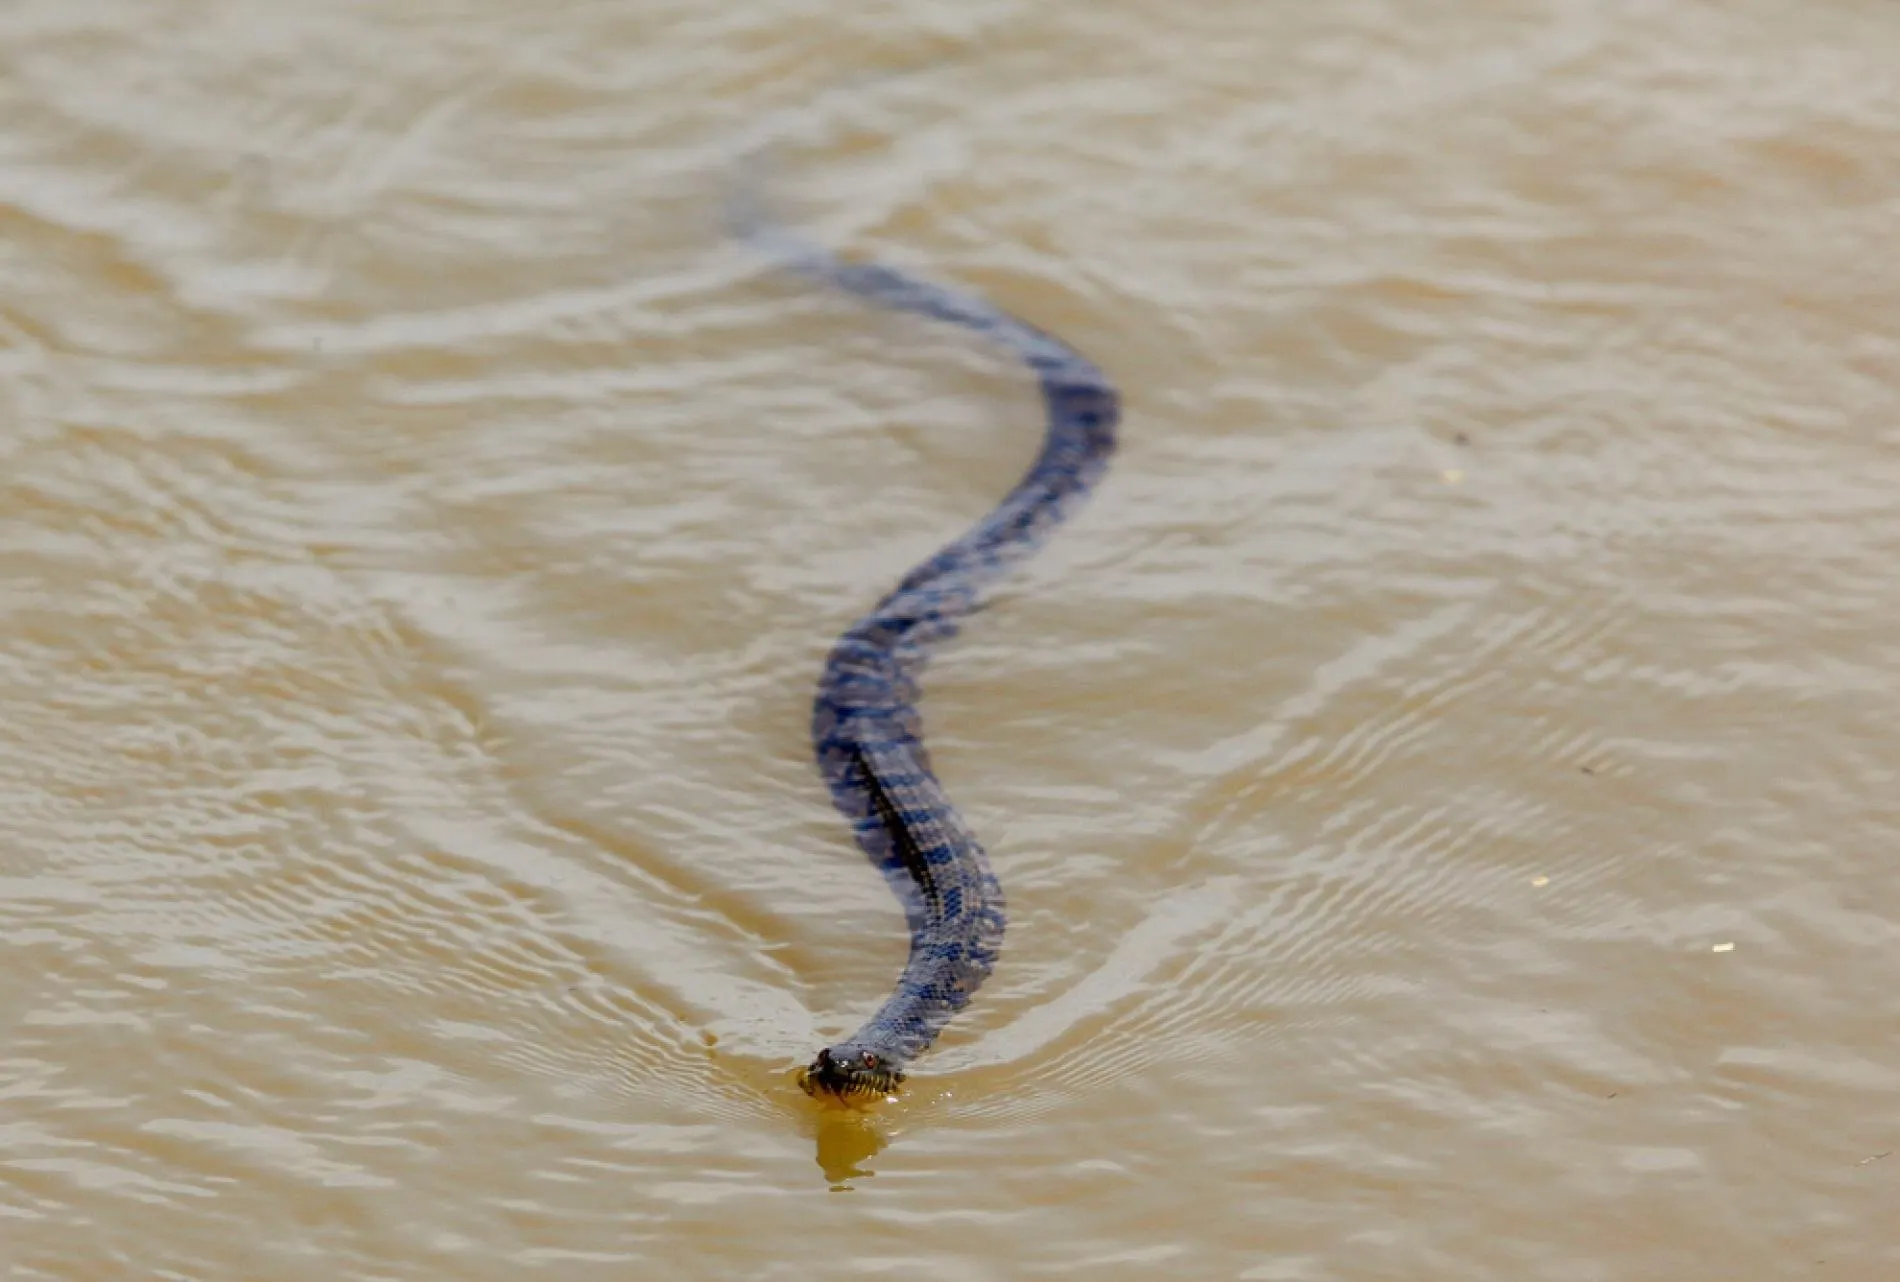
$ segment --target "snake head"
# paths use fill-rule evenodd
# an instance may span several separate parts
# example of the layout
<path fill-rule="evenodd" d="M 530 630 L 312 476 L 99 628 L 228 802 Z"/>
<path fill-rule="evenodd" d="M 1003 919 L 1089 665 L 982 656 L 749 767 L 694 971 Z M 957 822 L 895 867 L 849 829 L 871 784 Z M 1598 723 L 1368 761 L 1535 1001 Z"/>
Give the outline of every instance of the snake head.
<path fill-rule="evenodd" d="M 812 1097 L 824 1095 L 843 1101 L 863 1101 L 891 1094 L 904 1079 L 904 1074 L 879 1053 L 851 1042 L 820 1050 L 811 1065 L 799 1074 L 799 1085 Z"/>

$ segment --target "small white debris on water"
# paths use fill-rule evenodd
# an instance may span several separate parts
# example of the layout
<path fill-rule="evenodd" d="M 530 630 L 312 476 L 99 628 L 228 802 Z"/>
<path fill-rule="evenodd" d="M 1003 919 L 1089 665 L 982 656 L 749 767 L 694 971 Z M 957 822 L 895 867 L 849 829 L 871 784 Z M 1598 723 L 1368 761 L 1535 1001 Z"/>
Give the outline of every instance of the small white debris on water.
<path fill-rule="evenodd" d="M 1712 950 L 1715 953 L 1726 953 L 1732 951 L 1735 947 L 1734 942 L 1724 942 L 1713 945 Z"/>

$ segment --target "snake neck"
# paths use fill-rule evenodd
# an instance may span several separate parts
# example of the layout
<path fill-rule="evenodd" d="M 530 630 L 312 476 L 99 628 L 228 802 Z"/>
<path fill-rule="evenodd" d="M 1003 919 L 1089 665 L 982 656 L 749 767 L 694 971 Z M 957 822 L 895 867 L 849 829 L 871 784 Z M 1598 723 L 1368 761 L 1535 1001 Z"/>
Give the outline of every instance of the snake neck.
<path fill-rule="evenodd" d="M 893 855 L 909 877 L 921 903 L 921 919 L 913 933 L 909 959 L 892 995 L 860 1034 L 881 1029 L 893 1040 L 890 1050 L 906 1062 L 927 1047 L 948 1017 L 962 1006 L 992 970 L 1000 946 L 1005 917 L 1004 895 L 983 850 L 966 828 L 928 770 L 911 753 L 868 752 L 859 747 L 854 760 L 869 797 L 874 817 L 890 836 Z"/>

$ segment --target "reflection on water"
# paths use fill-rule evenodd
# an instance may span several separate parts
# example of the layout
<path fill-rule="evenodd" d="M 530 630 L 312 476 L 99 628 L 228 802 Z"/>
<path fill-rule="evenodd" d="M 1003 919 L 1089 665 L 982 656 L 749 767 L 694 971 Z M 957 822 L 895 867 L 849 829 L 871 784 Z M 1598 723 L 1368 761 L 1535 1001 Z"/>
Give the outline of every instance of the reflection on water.
<path fill-rule="evenodd" d="M 1900 545 L 1893 219 L 1900 23 L 1878 6 L 1493 4 L 953 6 L 376 5 L 18 0 L 0 11 L 0 722 L 0 1274 L 27 1279 L 827 1277 L 1389 1279 L 1894 1278 L 1899 1086 L 1888 991 L 1900 899 L 1894 549 Z M 804 723 L 824 647 L 906 568 L 995 502 L 1035 449 L 1037 404 L 1019 369 L 958 335 L 782 281 L 717 231 L 719 185 L 734 157 L 769 137 L 785 147 L 785 205 L 814 236 L 980 290 L 1092 354 L 1127 392 L 1125 446 L 1097 499 L 946 651 L 925 682 L 934 762 L 1006 881 L 1012 918 L 999 970 L 890 1107 L 843 1115 L 804 1098 L 789 1073 L 881 1000 L 907 948 L 900 911 L 840 828 L 808 759 Z"/>
<path fill-rule="evenodd" d="M 862 1166 L 881 1152 L 887 1141 L 877 1119 L 866 1112 L 833 1107 L 822 1107 L 815 1119 L 814 1132 L 817 1164 L 834 1191 L 849 1191 L 853 1180 L 869 1178 L 876 1173 Z"/>

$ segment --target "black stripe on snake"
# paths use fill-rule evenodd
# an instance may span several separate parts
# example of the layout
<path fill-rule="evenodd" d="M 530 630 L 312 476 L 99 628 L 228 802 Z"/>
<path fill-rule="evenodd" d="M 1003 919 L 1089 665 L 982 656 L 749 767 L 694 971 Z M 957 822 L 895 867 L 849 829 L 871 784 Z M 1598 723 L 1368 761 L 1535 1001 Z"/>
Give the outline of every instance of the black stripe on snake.
<path fill-rule="evenodd" d="M 813 708 L 811 736 L 820 772 L 862 850 L 886 877 L 905 909 L 911 933 L 909 958 L 889 998 L 851 1037 L 822 1049 L 798 1078 L 806 1093 L 854 1101 L 887 1096 L 993 971 L 1005 929 L 1005 897 L 984 850 L 945 794 L 922 743 L 918 680 L 933 646 L 951 636 L 992 585 L 1031 554 L 1086 495 L 1105 470 L 1115 445 L 1119 398 L 1101 370 L 1065 343 L 982 299 L 878 264 L 847 262 L 769 219 L 758 200 L 755 165 L 729 210 L 734 231 L 798 274 L 895 310 L 920 314 L 974 330 L 1021 358 L 1036 377 L 1047 418 L 1041 450 L 1026 474 L 986 517 L 910 572 L 836 642 L 824 664 Z"/>

